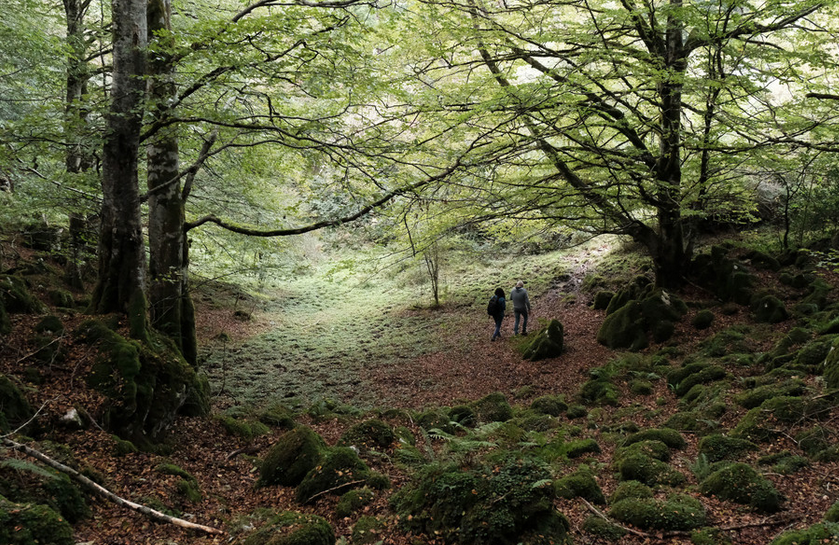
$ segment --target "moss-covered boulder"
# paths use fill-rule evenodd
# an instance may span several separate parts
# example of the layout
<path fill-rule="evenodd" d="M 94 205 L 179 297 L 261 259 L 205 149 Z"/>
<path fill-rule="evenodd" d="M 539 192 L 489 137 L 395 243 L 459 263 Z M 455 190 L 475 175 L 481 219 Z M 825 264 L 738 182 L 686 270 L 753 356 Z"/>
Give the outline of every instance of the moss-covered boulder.
<path fill-rule="evenodd" d="M 352 541 L 353 545 L 361 545 L 378 543 L 382 543 L 380 536 L 381 532 L 385 529 L 386 523 L 378 518 L 373 516 L 365 515 L 359 518 L 352 530 Z"/>
<path fill-rule="evenodd" d="M 596 377 L 585 382 L 580 388 L 579 397 L 581 401 L 589 405 L 602 405 L 618 406 L 619 393 L 617 387 L 610 379 L 604 377 L 600 378 Z"/>
<path fill-rule="evenodd" d="M 31 406 L 26 398 L 16 384 L 4 375 L 0 374 L 0 432 L 8 432 L 27 422 L 34 414 Z"/>
<path fill-rule="evenodd" d="M 709 433 L 714 430 L 717 424 L 710 420 L 700 413 L 696 411 L 680 411 L 672 415 L 664 423 L 662 427 L 669 428 L 683 432 L 693 432 L 699 435 L 703 435 Z"/>
<path fill-rule="evenodd" d="M 800 448 L 809 456 L 814 456 L 820 452 L 830 447 L 834 441 L 834 432 L 828 428 L 821 426 L 816 426 L 802 431 L 795 436 L 795 440 Z"/>
<path fill-rule="evenodd" d="M 776 537 L 769 545 L 816 545 L 831 544 L 839 542 L 839 524 L 828 522 L 816 524 L 801 530 L 789 530 Z"/>
<path fill-rule="evenodd" d="M 649 343 L 647 333 L 644 327 L 641 302 L 633 300 L 607 316 L 597 333 L 597 341 L 602 344 L 612 349 L 619 349 L 626 348 L 633 351 L 641 350 L 647 347 Z"/>
<path fill-rule="evenodd" d="M 724 500 L 728 500 L 741 504 L 748 505 L 760 513 L 771 513 L 780 511 L 781 497 L 770 481 L 761 475 L 749 465 L 744 463 L 733 463 L 713 472 L 700 483 L 699 489 L 702 494 L 710 496 L 712 495 Z"/>
<path fill-rule="evenodd" d="M 591 470 L 587 468 L 581 468 L 575 472 L 561 478 L 554 482 L 554 489 L 557 497 L 571 499 L 569 498 L 581 497 L 593 503 L 602 504 L 606 503 L 605 497 Z"/>
<path fill-rule="evenodd" d="M 825 522 L 839 523 L 839 501 L 837 501 L 827 510 L 823 518 Z"/>
<path fill-rule="evenodd" d="M 653 288 L 653 284 L 650 279 L 643 275 L 639 275 L 617 292 L 611 299 L 606 309 L 607 316 L 622 308 L 630 301 L 644 299 Z"/>
<path fill-rule="evenodd" d="M 632 454 L 624 457 L 615 464 L 618 471 L 620 480 L 634 480 L 650 486 L 660 485 L 675 486 L 683 484 L 686 479 L 684 475 L 674 469 L 666 463 L 643 454 Z"/>
<path fill-rule="evenodd" d="M 600 516 L 592 515 L 583 522 L 582 530 L 587 533 L 601 539 L 613 542 L 617 542 L 626 535 L 627 531 L 623 528 L 606 520 Z"/>
<path fill-rule="evenodd" d="M 713 434 L 702 438 L 699 443 L 698 448 L 699 453 L 705 456 L 708 462 L 715 462 L 723 460 L 737 460 L 744 453 L 759 450 L 756 444 L 745 439 L 726 436 L 727 435 Z"/>
<path fill-rule="evenodd" d="M 668 381 L 673 387 L 674 394 L 680 397 L 686 395 L 696 384 L 707 384 L 724 379 L 727 375 L 725 369 L 718 365 L 711 365 L 705 362 L 698 362 L 686 366 L 676 371 L 690 372 L 676 383 L 673 383 L 676 373 L 673 373 L 668 376 Z"/>
<path fill-rule="evenodd" d="M 620 482 L 608 500 L 612 505 L 626 499 L 630 499 L 653 498 L 654 494 L 650 487 L 638 481 L 631 480 Z"/>
<path fill-rule="evenodd" d="M 561 322 L 555 319 L 551 319 L 547 325 L 535 333 L 529 341 L 522 346 L 522 354 L 524 359 L 535 361 L 561 356 L 564 346 L 564 328 Z"/>
<path fill-rule="evenodd" d="M 627 437 L 624 441 L 624 447 L 634 443 L 644 441 L 660 441 L 670 448 L 679 449 L 686 447 L 686 442 L 682 434 L 675 430 L 666 428 L 659 429 L 657 428 L 649 428 L 651 429 L 642 430 Z"/>
<path fill-rule="evenodd" d="M 798 397 L 805 393 L 806 389 L 806 385 L 802 380 L 794 379 L 778 383 L 766 384 L 750 388 L 734 397 L 734 401 L 738 404 L 747 409 L 752 409 L 760 406 L 766 401 L 776 397 Z"/>
<path fill-rule="evenodd" d="M 271 427 L 289 430 L 294 428 L 296 424 L 294 415 L 290 409 L 281 403 L 277 402 L 272 402 L 265 407 L 258 415 L 258 420 L 264 424 Z"/>
<path fill-rule="evenodd" d="M 189 402 L 207 394 L 197 373 L 185 360 L 171 341 L 159 334 L 150 335 L 148 342 L 127 339 L 112 330 L 102 321 L 89 320 L 80 325 L 76 332 L 78 341 L 98 347 L 98 355 L 87 378 L 88 384 L 109 399 L 101 419 L 109 429 L 139 445 L 159 438 L 160 434 L 170 426 L 181 409 Z"/>
<path fill-rule="evenodd" d="M 592 305 L 593 309 L 598 310 L 603 310 L 607 309 L 612 299 L 615 295 L 615 293 L 611 291 L 600 291 L 595 294 Z"/>
<path fill-rule="evenodd" d="M 669 461 L 671 457 L 671 449 L 664 443 L 657 440 L 645 440 L 632 443 L 626 446 L 618 447 L 615 451 L 613 458 L 613 462 L 619 462 L 628 456 L 640 454 L 646 456 L 665 462 Z"/>
<path fill-rule="evenodd" d="M 311 502 L 322 494 L 328 492 L 334 495 L 339 495 L 350 489 L 363 487 L 371 477 L 371 473 L 368 467 L 353 449 L 346 447 L 335 447 L 328 450 L 323 460 L 309 471 L 297 487 L 295 492 L 297 500 L 303 504 Z"/>
<path fill-rule="evenodd" d="M 74 523 L 89 515 L 90 512 L 85 497 L 77 486 L 65 474 L 18 459 L 8 459 L 0 463 L 0 495 L 15 503 L 30 504 L 44 504 L 58 512 L 70 522 Z"/>
<path fill-rule="evenodd" d="M 316 515 L 293 512 L 284 512 L 279 515 L 270 519 L 259 529 L 244 540 L 244 545 L 334 545 L 336 539 L 334 531 L 326 519 Z"/>
<path fill-rule="evenodd" d="M 778 433 L 771 423 L 767 421 L 766 416 L 759 407 L 748 411 L 740 420 L 736 426 L 728 433 L 730 437 L 742 439 L 757 443 L 769 441 L 776 437 Z"/>
<path fill-rule="evenodd" d="M 715 318 L 714 313 L 710 310 L 704 309 L 697 312 L 694 316 L 691 321 L 691 325 L 698 330 L 703 330 L 709 328 L 712 324 Z"/>
<path fill-rule="evenodd" d="M 338 446 L 352 446 L 361 450 L 380 449 L 386 449 L 391 446 L 395 438 L 393 431 L 389 425 L 378 419 L 369 419 L 369 420 L 355 424 L 342 435 L 338 442 Z"/>
<path fill-rule="evenodd" d="M 47 505 L 39 504 L 21 504 L 12 502 L 0 495 L 0 543 L 19 545 L 72 545 L 76 542 L 73 537 L 73 528 L 61 515 Z"/>
<path fill-rule="evenodd" d="M 315 468 L 322 460 L 326 450 L 326 444 L 318 434 L 306 426 L 298 426 L 280 437 L 268 452 L 260 467 L 260 476 L 258 484 L 263 486 L 272 485 L 295 486 L 301 483 L 308 472 Z"/>
<path fill-rule="evenodd" d="M 782 322 L 788 318 L 789 314 L 783 302 L 773 295 L 765 295 L 756 300 L 752 305 L 755 319 L 757 322 L 774 324 Z"/>
<path fill-rule="evenodd" d="M 0 275 L 0 299 L 6 312 L 13 314 L 40 314 L 46 310 L 43 304 L 35 297 L 31 293 L 27 281 L 20 276 L 12 275 Z"/>
<path fill-rule="evenodd" d="M 336 506 L 335 511 L 336 515 L 343 518 L 349 516 L 368 504 L 373 501 L 375 494 L 370 488 L 366 488 L 354 489 L 342 494 Z"/>
<path fill-rule="evenodd" d="M 475 411 L 478 420 L 482 422 L 504 422 L 513 418 L 513 410 L 503 393 L 495 392 L 484 397 L 473 403 L 472 407 Z"/>
<path fill-rule="evenodd" d="M 459 465 L 428 465 L 394 495 L 391 502 L 403 527 L 408 530 L 438 536 L 448 542 L 456 542 L 462 545 L 514 545 L 520 543 L 527 545 L 547 545 L 549 541 L 557 545 L 570 544 L 569 522 L 553 508 L 554 493 L 551 484 L 551 472 L 547 465 L 532 459 L 513 459 L 497 466 L 481 466 L 465 469 Z"/>
<path fill-rule="evenodd" d="M 698 500 L 690 496 L 675 493 L 664 500 L 659 500 L 651 498 L 634 498 L 621 500 L 611 506 L 610 513 L 616 520 L 647 530 L 660 530 L 683 531 L 701 527 L 705 525 L 706 519 L 705 509 Z"/>
<path fill-rule="evenodd" d="M 585 439 L 581 439 L 567 442 L 563 446 L 563 453 L 569 458 L 578 458 L 586 454 L 600 453 L 601 449 L 597 442 L 594 439 L 589 438 Z"/>
<path fill-rule="evenodd" d="M 561 396 L 548 395 L 539 397 L 533 400 L 530 406 L 531 410 L 537 413 L 556 417 L 566 413 L 568 406 L 563 400 Z"/>
<path fill-rule="evenodd" d="M 824 364 L 824 377 L 826 385 L 830 388 L 839 388 L 839 337 L 833 343 L 826 357 Z"/>

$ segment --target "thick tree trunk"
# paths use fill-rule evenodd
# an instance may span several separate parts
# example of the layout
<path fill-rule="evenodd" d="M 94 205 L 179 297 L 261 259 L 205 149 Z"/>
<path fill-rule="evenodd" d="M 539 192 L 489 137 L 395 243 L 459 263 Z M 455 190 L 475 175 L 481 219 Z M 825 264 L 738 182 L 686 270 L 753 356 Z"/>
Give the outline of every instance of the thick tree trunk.
<path fill-rule="evenodd" d="M 107 130 L 103 148 L 102 179 L 103 199 L 99 251 L 99 278 L 93 294 L 92 307 L 98 313 L 118 312 L 128 314 L 132 337 L 144 338 L 146 333 L 145 266 L 144 244 L 141 221 L 138 179 L 138 159 L 139 139 L 146 86 L 145 80 L 147 35 L 146 0 L 112 0 L 114 36 L 112 101 L 107 117 Z"/>
<path fill-rule="evenodd" d="M 197 352 L 194 313 L 188 290 L 187 252 L 184 225 L 185 221 L 184 200 L 180 184 L 179 142 L 175 130 L 163 129 L 156 133 L 147 148 L 149 209 L 149 299 L 152 325 L 172 339 L 181 350 L 186 360 L 193 365 L 197 359 Z M 168 104 L 176 98 L 175 70 L 171 55 L 161 49 L 149 64 L 150 92 L 154 118 L 165 128 L 172 112 Z M 171 29 L 171 0 L 150 0 L 148 14 L 150 40 L 168 38 L 154 38 Z M 163 42 L 164 47 L 172 44 Z"/>

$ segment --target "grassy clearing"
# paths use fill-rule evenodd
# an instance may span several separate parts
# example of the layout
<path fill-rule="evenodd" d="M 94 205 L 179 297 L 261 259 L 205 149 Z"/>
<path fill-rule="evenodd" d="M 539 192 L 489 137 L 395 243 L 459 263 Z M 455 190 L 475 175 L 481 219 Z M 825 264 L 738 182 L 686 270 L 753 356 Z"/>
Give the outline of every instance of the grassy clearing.
<path fill-rule="evenodd" d="M 351 258 L 321 256 L 307 270 L 307 274 L 275 280 L 279 288 L 262 292 L 263 307 L 274 326 L 272 330 L 237 345 L 215 343 L 204 348 L 203 359 L 215 393 L 230 398 L 234 403 L 261 405 L 270 399 L 283 399 L 292 406 L 302 407 L 324 398 L 336 399 L 365 409 L 395 401 L 386 399 L 386 393 L 374 391 L 365 381 L 367 374 L 381 366 L 398 366 L 399 362 L 432 352 L 460 349 L 450 333 L 465 328 L 478 317 L 484 319 L 485 300 L 498 285 L 509 291 L 518 278 L 524 278 L 531 293 L 537 294 L 546 290 L 570 268 L 570 253 L 556 252 L 523 258 L 485 252 L 480 248 L 470 247 L 448 253 L 441 269 L 441 307 L 434 309 L 428 279 L 418 261 L 388 265 L 394 258 L 379 248 L 353 249 Z"/>

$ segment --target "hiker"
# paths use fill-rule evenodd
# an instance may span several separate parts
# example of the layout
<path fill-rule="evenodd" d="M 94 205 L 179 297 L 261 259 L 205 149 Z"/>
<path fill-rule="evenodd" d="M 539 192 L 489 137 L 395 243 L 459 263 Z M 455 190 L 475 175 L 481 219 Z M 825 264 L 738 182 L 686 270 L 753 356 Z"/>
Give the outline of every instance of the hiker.
<path fill-rule="evenodd" d="M 490 300 L 487 309 L 488 315 L 494 319 L 495 323 L 495 329 L 490 341 L 493 341 L 501 336 L 501 327 L 506 308 L 505 291 L 500 287 L 495 290 L 494 294 Z"/>
<path fill-rule="evenodd" d="M 531 308 L 527 291 L 524 287 L 524 282 L 519 279 L 515 288 L 511 290 L 511 299 L 513 306 L 515 319 L 514 326 L 514 335 L 518 335 L 520 320 L 522 318 L 522 335 L 527 337 L 527 330 L 528 316 Z"/>

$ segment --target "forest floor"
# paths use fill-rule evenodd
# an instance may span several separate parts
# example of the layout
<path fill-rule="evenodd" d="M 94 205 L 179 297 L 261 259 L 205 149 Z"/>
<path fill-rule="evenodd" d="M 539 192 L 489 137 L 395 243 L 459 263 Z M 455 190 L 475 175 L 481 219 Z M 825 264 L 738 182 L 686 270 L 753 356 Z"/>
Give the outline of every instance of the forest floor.
<path fill-rule="evenodd" d="M 602 366 L 619 354 L 597 343 L 596 334 L 604 318 L 604 311 L 590 308 L 590 294 L 580 290 L 584 277 L 592 272 L 592 261 L 583 255 L 541 293 L 532 293 L 531 332 L 542 319 L 558 318 L 565 326 L 565 352 L 558 358 L 537 362 L 524 361 L 516 347 L 521 338 L 512 337 L 512 316 L 505 318 L 501 342 L 489 342 L 493 324 L 480 307 L 397 308 L 382 316 L 379 326 L 386 331 L 389 320 L 409 320 L 407 324 L 430 323 L 438 332 L 444 350 L 423 349 L 416 355 L 402 351 L 386 365 L 366 365 L 363 360 L 338 373 L 342 380 L 325 384 L 323 375 L 289 374 L 288 383 L 314 381 L 314 388 L 349 404 L 355 400 L 380 410 L 369 413 L 312 415 L 302 412 L 298 418 L 333 444 L 350 425 L 386 408 L 421 409 L 436 406 L 451 406 L 502 391 L 515 407 L 527 407 L 532 400 L 544 394 L 564 394 L 569 401 L 575 397 L 591 369 Z M 171 431 L 171 450 L 164 455 L 140 452 L 114 456 L 114 438 L 97 426 L 81 432 L 56 430 L 49 440 L 68 447 L 79 465 L 94 470 L 116 494 L 136 502 L 163 505 L 187 520 L 224 529 L 229 535 L 211 536 L 152 521 L 140 514 L 99 499 L 92 500 L 92 516 L 74 525 L 78 544 L 200 544 L 241 542 L 252 522 L 251 515 L 260 508 L 274 511 L 293 510 L 320 514 L 330 520 L 338 535 L 349 540 L 358 515 L 376 515 L 386 524 L 379 536 L 383 543 L 395 545 L 439 544 L 433 536 L 413 535 L 401 529 L 388 502 L 391 491 L 380 492 L 372 503 L 351 517 L 337 518 L 334 513 L 337 497 L 324 496 L 306 507 L 295 503 L 293 488 L 275 486 L 256 488 L 258 461 L 283 430 L 247 440 L 228 433 L 218 419 L 179 417 Z M 775 515 L 758 515 L 746 507 L 702 496 L 710 524 L 723 530 L 724 538 L 736 545 L 768 543 L 783 530 L 817 523 L 839 495 L 839 463 L 814 461 L 794 474 L 766 474 L 786 499 L 783 511 Z M 249 381 L 234 374 L 233 352 L 248 360 L 247 342 L 272 332 L 281 318 L 269 312 L 236 313 L 234 308 L 210 304 L 212 296 L 198 300 L 198 327 L 202 343 L 215 347 L 216 355 L 206 356 L 216 391 L 214 411 L 221 412 L 241 402 L 236 393 L 224 392 L 218 381 Z M 643 427 L 658 427 L 680 408 L 665 380 L 658 380 L 648 395 L 629 394 L 623 382 L 619 406 L 594 409 L 584 421 L 586 435 L 597 439 L 603 448 L 591 461 L 607 469 L 616 445 L 600 438 L 600 430 L 627 419 Z M 40 407 L 40 418 L 53 422 L 72 407 L 94 408 L 102 401 L 80 379 L 91 364 L 91 354 L 67 340 L 68 360 L 45 371 L 46 383 L 26 390 L 33 406 Z M 0 372 L 22 378 L 33 351 L 29 332 L 37 317 L 13 314 L 13 332 L 0 352 Z M 690 326 L 694 305 L 681 321 L 671 342 L 688 355 L 703 341 L 738 322 L 755 326 L 747 307 L 717 318 L 710 329 L 700 331 Z M 558 500 L 557 506 L 570 520 L 573 539 L 579 544 L 610 543 L 580 530 L 584 519 L 599 511 L 585 501 Z M 690 532 L 651 532 L 631 529 L 619 542 L 628 545 L 691 544 Z M 190 502 L 177 493 L 177 477 L 154 470 L 163 462 L 176 464 L 194 476 L 203 494 L 201 501 Z M 697 457 L 698 434 L 684 433 L 689 445 L 670 463 L 687 477 L 689 492 L 697 482 L 689 467 Z M 791 319 L 775 326 L 759 326 L 751 341 L 756 352 L 764 352 L 795 323 Z M 372 468 L 389 476 L 395 490 L 410 477 L 386 456 L 368 461 Z M 748 458 L 754 463 L 758 455 L 799 449 L 790 431 Z M 618 484 L 614 474 L 608 470 L 598 473 L 598 483 L 608 497 Z M 277 372 L 280 382 L 288 368 L 281 364 L 250 379 L 261 383 Z M 687 302 L 707 300 L 708 294 L 692 286 L 680 294 Z M 743 412 L 733 405 L 720 424 L 730 427 Z M 61 316 L 69 331 L 86 317 L 72 313 Z M 786 289 L 767 273 L 761 279 L 782 292 Z M 278 396 L 296 401 L 295 388 Z M 828 421 L 839 419 L 835 406 Z M 398 423 L 417 429 L 413 422 L 402 420 Z M 3 451 L 3 457 L 20 455 Z"/>

